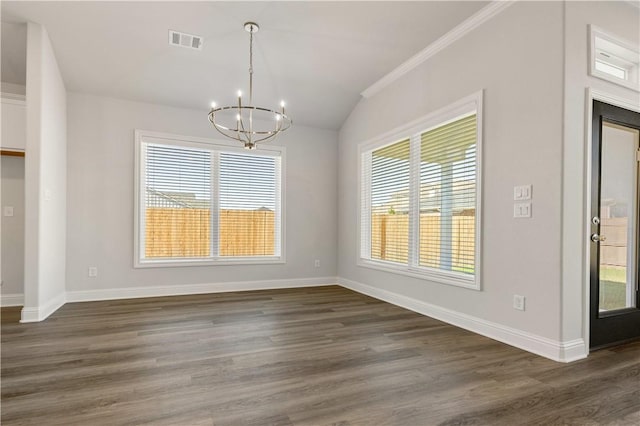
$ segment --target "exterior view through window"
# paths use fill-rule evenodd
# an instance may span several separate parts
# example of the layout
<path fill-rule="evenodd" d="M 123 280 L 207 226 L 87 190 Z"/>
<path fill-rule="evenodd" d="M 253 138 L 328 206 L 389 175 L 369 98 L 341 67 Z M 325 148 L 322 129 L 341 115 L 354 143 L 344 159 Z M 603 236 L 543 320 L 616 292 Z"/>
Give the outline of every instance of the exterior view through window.
<path fill-rule="evenodd" d="M 245 258 L 256 259 L 278 259 L 281 253 L 280 190 L 281 157 L 278 152 L 248 152 L 220 146 L 213 148 L 198 148 L 172 140 L 170 144 L 148 142 L 143 138 L 139 145 L 138 221 L 139 225 L 138 251 L 140 263 L 237 260 Z"/>
<path fill-rule="evenodd" d="M 427 125 L 426 129 L 414 132 L 399 141 L 361 151 L 361 264 L 428 276 L 432 274 L 442 281 L 476 287 L 478 216 L 479 159 L 478 155 L 479 137 L 477 104 L 473 103 L 465 113 L 458 110 L 442 117 L 438 124 Z"/>

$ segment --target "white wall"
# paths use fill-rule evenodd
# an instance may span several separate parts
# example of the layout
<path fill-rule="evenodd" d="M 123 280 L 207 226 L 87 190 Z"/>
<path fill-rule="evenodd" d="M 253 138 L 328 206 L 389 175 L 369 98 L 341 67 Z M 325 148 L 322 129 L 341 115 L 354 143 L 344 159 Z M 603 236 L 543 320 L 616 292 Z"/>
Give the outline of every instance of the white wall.
<path fill-rule="evenodd" d="M 588 278 L 585 251 L 588 244 L 588 232 L 586 228 L 586 221 L 591 211 L 587 205 L 588 187 L 588 179 L 587 170 L 589 162 L 588 151 L 591 137 L 585 134 L 587 101 L 586 89 L 591 88 L 623 100 L 640 108 L 640 94 L 624 87 L 588 75 L 588 48 L 589 44 L 588 25 L 593 24 L 610 33 L 640 46 L 640 10 L 627 2 L 565 2 L 565 29 L 564 36 L 566 57 L 564 77 L 565 87 L 564 112 L 565 117 L 563 165 L 563 258 L 562 329 L 563 341 L 583 337 L 588 338 L 587 307 L 589 294 L 587 290 Z"/>
<path fill-rule="evenodd" d="M 89 292 L 87 296 L 70 296 L 72 300 L 119 295 L 125 297 L 132 294 L 122 290 L 143 287 L 151 289 L 167 285 L 179 292 L 179 286 L 193 284 L 224 283 L 246 281 L 336 277 L 337 187 L 337 132 L 296 126 L 279 137 L 275 143 L 286 146 L 286 265 L 176 267 L 133 269 L 134 204 L 134 129 L 148 130 L 215 139 L 218 135 L 208 122 L 206 105 L 202 110 L 192 110 L 72 93 L 68 96 L 68 118 L 69 134 L 68 169 L 67 290 L 71 292 Z M 98 266 L 98 278 L 89 278 L 87 272 L 89 266 Z M 314 259 L 321 260 L 321 268 L 314 268 Z M 95 292 L 109 289 L 121 289 L 115 292 Z"/>
<path fill-rule="evenodd" d="M 66 162 L 67 147 L 66 124 L 66 91 L 47 32 L 42 26 L 29 22 L 27 48 L 27 134 L 25 168 L 25 304 L 22 314 L 22 321 L 35 321 L 43 319 L 64 303 L 65 283 L 66 223 Z"/>
<path fill-rule="evenodd" d="M 2 212 L 7 205 L 13 207 L 13 217 L 1 217 L 1 274 L 3 283 L 1 288 L 4 304 L 6 296 L 11 296 L 12 303 L 19 302 L 22 297 L 24 285 L 24 165 L 25 159 L 21 157 L 9 156 L 2 156 L 0 168 L 1 174 L 1 202 Z"/>
<path fill-rule="evenodd" d="M 518 2 L 433 57 L 373 97 L 359 103 L 341 129 L 339 151 L 339 277 L 368 285 L 374 289 L 396 293 L 406 300 L 424 302 L 456 313 L 476 324 L 490 323 L 532 342 L 560 346 L 561 242 L 561 203 L 563 100 L 563 4 L 555 2 Z M 476 92 L 484 88 L 484 117 L 482 259 L 482 291 L 476 291 L 378 271 L 356 266 L 358 235 L 357 148 L 358 144 Z M 533 217 L 529 219 L 513 219 L 513 186 L 533 184 Z M 512 303 L 514 293 L 526 296 L 526 312 L 513 310 Z"/>

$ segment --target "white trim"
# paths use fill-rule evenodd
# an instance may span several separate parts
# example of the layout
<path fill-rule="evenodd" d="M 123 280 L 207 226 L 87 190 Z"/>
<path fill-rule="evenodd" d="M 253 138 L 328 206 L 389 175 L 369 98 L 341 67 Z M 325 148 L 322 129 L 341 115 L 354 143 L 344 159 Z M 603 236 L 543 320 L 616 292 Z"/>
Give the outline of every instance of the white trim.
<path fill-rule="evenodd" d="M 24 293 L 16 293 L 14 294 L 4 294 L 0 295 L 0 306 L 2 307 L 23 306 L 24 302 Z"/>
<path fill-rule="evenodd" d="M 482 192 L 483 122 L 483 89 L 446 106 L 358 145 L 358 168 L 357 175 L 359 207 L 357 223 L 357 252 L 356 257 L 358 266 L 381 270 L 450 285 L 476 290 L 481 290 L 482 240 L 481 236 L 482 220 Z M 363 161 L 364 155 L 378 148 L 408 139 L 412 141 L 412 148 L 415 144 L 415 140 L 420 134 L 471 114 L 476 114 L 476 191 L 475 262 L 473 275 L 424 267 L 412 263 L 402 264 L 371 259 L 370 235 L 365 235 L 363 240 L 363 209 L 366 208 L 370 213 L 370 190 L 362 186 L 371 184 L 363 181 L 363 167 L 368 167 Z M 410 246 L 416 247 L 417 242 L 410 241 Z M 364 178 L 370 180 L 370 175 Z M 370 221 L 366 222 L 370 227 Z"/>
<path fill-rule="evenodd" d="M 282 264 L 286 263 L 285 251 L 286 227 L 285 222 L 286 200 L 286 147 L 277 145 L 271 145 L 261 146 L 257 149 L 249 151 L 230 141 L 189 136 L 135 129 L 134 134 L 134 251 L 133 268 L 140 268 L 205 266 Z M 207 258 L 179 259 L 141 259 L 141 255 L 144 251 L 144 240 L 145 218 L 140 213 L 140 207 L 145 200 L 140 197 L 146 197 L 146 191 L 140 191 L 141 183 L 144 178 L 144 168 L 142 162 L 145 156 L 143 142 L 189 147 L 208 150 L 212 153 L 212 163 L 218 152 L 235 152 L 245 155 L 269 156 L 276 158 L 276 173 L 281 172 L 277 177 L 280 193 L 276 201 L 276 220 L 279 220 L 280 241 L 276 241 L 276 256 L 250 257 L 238 257 L 230 258 L 213 255 Z M 214 196 L 212 202 L 212 209 L 217 213 L 218 203 Z M 212 224 L 217 225 L 216 213 L 212 215 Z M 210 178 L 214 180 L 218 170 L 214 170 Z M 216 237 L 213 233 L 214 227 L 212 226 L 212 237 Z M 216 190 L 212 185 L 212 191 Z"/>
<path fill-rule="evenodd" d="M 10 93 L 6 92 L 0 92 L 0 99 L 1 103 L 9 104 L 26 107 L 26 95 Z"/>
<path fill-rule="evenodd" d="M 626 109 L 640 113 L 640 106 L 632 100 L 624 98 L 594 89 L 587 86 L 585 100 L 585 123 L 586 167 L 586 189 L 584 209 L 585 227 L 582 238 L 583 244 L 584 268 L 584 288 L 583 339 L 588 353 L 590 342 L 590 264 L 590 245 L 589 236 L 591 233 L 591 212 L 592 190 L 591 180 L 592 172 L 592 158 L 593 154 L 592 143 L 592 133 L 593 101 L 596 100 Z"/>
<path fill-rule="evenodd" d="M 524 350 L 560 362 L 570 362 L 587 357 L 585 342 L 582 338 L 564 342 L 558 341 L 489 321 L 459 312 L 427 303 L 416 299 L 358 282 L 338 277 L 338 284 L 346 288 L 442 321 L 490 338 Z"/>
<path fill-rule="evenodd" d="M 24 307 L 21 312 L 21 323 L 38 322 L 42 321 L 46 319 L 66 303 L 66 293 L 63 292 L 53 299 L 44 305 L 37 307 Z"/>
<path fill-rule="evenodd" d="M 70 291 L 66 293 L 67 302 L 80 302 L 136 298 L 155 297 L 233 292 L 293 288 L 299 288 L 323 286 L 337 285 L 337 277 L 319 277 L 315 278 L 287 279 L 232 282 L 175 285 L 140 287 L 134 287 L 88 290 Z"/>
<path fill-rule="evenodd" d="M 202 258 L 193 258 L 167 259 L 157 258 L 149 260 L 140 260 L 135 266 L 135 268 L 146 269 L 144 268 L 173 267 L 209 266 L 229 266 L 236 265 L 240 266 L 253 265 L 286 264 L 285 260 L 279 256 L 269 256 L 259 257 L 231 257 L 227 259 L 224 257 Z"/>
<path fill-rule="evenodd" d="M 360 94 L 365 98 L 370 98 L 394 82 L 426 61 L 433 56 L 495 16 L 502 12 L 518 0 L 513 1 L 493 1 L 425 48 L 363 91 Z"/>

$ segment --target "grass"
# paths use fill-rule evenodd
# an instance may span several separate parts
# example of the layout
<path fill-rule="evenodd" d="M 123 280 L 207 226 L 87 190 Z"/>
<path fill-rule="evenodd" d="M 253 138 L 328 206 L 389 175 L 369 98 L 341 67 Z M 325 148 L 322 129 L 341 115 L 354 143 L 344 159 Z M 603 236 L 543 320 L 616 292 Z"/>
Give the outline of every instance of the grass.
<path fill-rule="evenodd" d="M 613 310 L 626 307 L 626 268 L 620 268 L 602 267 L 600 270 L 600 285 L 599 308 L 602 310 Z"/>

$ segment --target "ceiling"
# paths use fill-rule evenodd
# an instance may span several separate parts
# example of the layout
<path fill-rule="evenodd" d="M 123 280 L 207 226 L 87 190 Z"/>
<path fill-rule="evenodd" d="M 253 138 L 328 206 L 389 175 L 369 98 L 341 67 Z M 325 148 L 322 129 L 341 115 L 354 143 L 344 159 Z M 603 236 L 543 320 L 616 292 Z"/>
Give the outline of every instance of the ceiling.
<path fill-rule="evenodd" d="M 276 108 L 281 99 L 287 100 L 287 111 L 297 124 L 338 130 L 358 101 L 362 91 L 484 6 L 487 2 L 428 1 L 420 2 L 88 2 L 41 2 L 1 1 L 2 21 L 16 23 L 31 21 L 43 24 L 48 31 L 67 90 L 196 109 L 206 112 L 212 99 L 220 105 L 234 102 L 237 89 L 248 92 L 248 35 L 243 29 L 243 22 L 253 20 L 261 27 L 254 40 L 254 105 Z M 168 44 L 168 29 L 203 36 L 205 41 L 201 51 L 177 48 Z M 3 50 L 6 43 L 3 30 Z"/>

